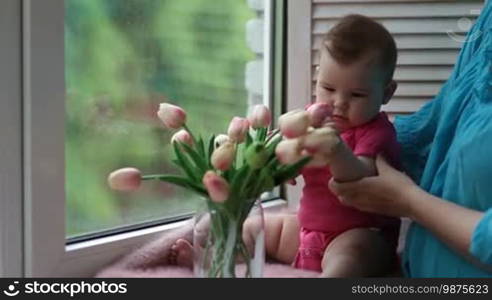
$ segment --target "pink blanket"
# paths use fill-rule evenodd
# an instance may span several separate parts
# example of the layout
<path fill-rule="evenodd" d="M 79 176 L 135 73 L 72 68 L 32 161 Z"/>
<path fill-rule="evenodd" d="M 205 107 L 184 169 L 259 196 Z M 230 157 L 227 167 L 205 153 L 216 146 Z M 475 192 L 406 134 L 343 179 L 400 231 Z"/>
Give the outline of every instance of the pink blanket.
<path fill-rule="evenodd" d="M 192 238 L 192 223 L 190 223 L 163 235 L 159 238 L 131 252 L 112 264 L 99 271 L 95 276 L 107 278 L 111 277 L 138 278 L 150 278 L 154 277 L 163 278 L 174 278 L 193 277 L 192 270 L 184 267 L 172 266 L 167 264 L 167 259 L 171 247 L 177 239 L 183 238 L 191 242 Z M 264 277 L 277 278 L 310 278 L 319 277 L 319 273 L 294 268 L 288 265 L 272 262 L 266 262 L 264 270 Z M 409 226 L 409 220 L 404 219 L 402 223 L 398 252 L 400 254 L 404 246 L 405 235 Z M 386 275 L 390 277 L 402 277 L 401 271 L 398 270 L 393 273 Z M 238 268 L 244 268 L 241 264 Z"/>
<path fill-rule="evenodd" d="M 191 223 L 166 234 L 155 240 L 128 254 L 119 260 L 103 269 L 96 274 L 96 277 L 113 278 L 152 278 L 156 277 L 161 278 L 176 278 L 193 277 L 192 270 L 182 267 L 167 265 L 167 257 L 173 243 L 179 238 L 184 238 L 191 242 L 192 236 L 192 230 Z M 277 278 L 309 278 L 318 277 L 319 273 L 294 268 L 288 265 L 272 262 L 265 263 L 264 273 L 264 277 Z M 238 268 L 244 268 L 241 264 Z"/>

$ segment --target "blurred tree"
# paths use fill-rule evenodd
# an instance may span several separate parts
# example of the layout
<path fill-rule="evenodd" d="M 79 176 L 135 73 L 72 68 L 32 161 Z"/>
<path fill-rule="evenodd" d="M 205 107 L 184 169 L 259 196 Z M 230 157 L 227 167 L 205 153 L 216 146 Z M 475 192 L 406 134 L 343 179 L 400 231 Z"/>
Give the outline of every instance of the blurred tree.
<path fill-rule="evenodd" d="M 67 101 L 66 106 L 66 179 L 67 209 L 67 235 L 72 236 L 127 224 L 179 214 L 194 208 L 193 196 L 183 190 L 159 183 L 146 183 L 140 191 L 132 194 L 117 194 L 107 188 L 106 177 L 112 170 L 129 165 L 137 167 L 147 173 L 179 172 L 170 163 L 172 155 L 168 142 L 172 132 L 164 130 L 154 115 L 159 103 L 165 101 L 176 103 L 186 109 L 189 115 L 189 125 L 206 137 L 213 133 L 224 132 L 233 115 L 245 115 L 247 96 L 244 86 L 245 63 L 254 57 L 245 44 L 245 23 L 254 16 L 244 0 L 66 0 L 65 36 Z"/>

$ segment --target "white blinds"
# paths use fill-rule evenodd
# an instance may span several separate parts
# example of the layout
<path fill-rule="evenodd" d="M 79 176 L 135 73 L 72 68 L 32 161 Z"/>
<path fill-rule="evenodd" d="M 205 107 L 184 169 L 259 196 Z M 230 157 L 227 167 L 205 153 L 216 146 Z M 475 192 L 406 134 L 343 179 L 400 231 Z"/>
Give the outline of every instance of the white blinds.
<path fill-rule="evenodd" d="M 319 48 L 324 33 L 328 31 L 342 16 L 352 13 L 364 14 L 375 19 L 386 27 L 393 35 L 396 41 L 399 54 L 395 79 L 399 85 L 394 97 L 383 109 L 391 113 L 407 113 L 415 111 L 434 96 L 448 77 L 453 67 L 457 55 L 465 39 L 464 35 L 475 21 L 483 5 L 483 1 L 450 1 L 428 0 L 413 1 L 395 0 L 347 0 L 343 1 L 317 0 L 311 0 L 312 10 L 311 36 L 312 46 L 312 90 L 314 91 L 316 67 L 319 62 Z"/>

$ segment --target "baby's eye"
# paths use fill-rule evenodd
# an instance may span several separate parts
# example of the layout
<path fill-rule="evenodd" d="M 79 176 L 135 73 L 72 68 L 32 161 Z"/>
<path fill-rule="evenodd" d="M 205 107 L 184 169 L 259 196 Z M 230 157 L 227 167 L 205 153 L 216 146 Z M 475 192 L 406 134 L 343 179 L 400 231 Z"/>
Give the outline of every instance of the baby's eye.
<path fill-rule="evenodd" d="M 335 92 L 335 89 L 330 87 L 324 87 L 325 90 L 329 92 Z"/>
<path fill-rule="evenodd" d="M 352 96 L 356 98 L 362 98 L 367 97 L 367 94 L 359 93 L 352 93 Z"/>

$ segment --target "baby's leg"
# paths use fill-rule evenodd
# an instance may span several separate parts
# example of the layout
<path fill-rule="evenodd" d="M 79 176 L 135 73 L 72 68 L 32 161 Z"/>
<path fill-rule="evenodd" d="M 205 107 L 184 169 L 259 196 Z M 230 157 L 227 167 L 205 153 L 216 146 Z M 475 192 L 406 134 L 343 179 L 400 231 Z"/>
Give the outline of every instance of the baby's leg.
<path fill-rule="evenodd" d="M 267 214 L 265 217 L 265 245 L 267 257 L 289 264 L 293 262 L 299 246 L 299 227 L 296 214 Z M 172 246 L 168 259 L 168 263 L 172 265 L 184 266 L 191 268 L 193 263 L 193 247 L 191 243 L 183 239 L 178 239 Z M 246 220 L 243 230 L 243 237 L 248 249 L 252 249 L 253 238 L 257 231 L 257 218 L 251 218 Z"/>
<path fill-rule="evenodd" d="M 347 231 L 339 235 L 330 243 L 325 251 L 322 262 L 322 277 L 366 277 L 383 276 L 391 271 L 392 264 L 394 260 L 394 250 L 390 245 L 383 237 L 380 231 L 367 228 L 355 228 Z"/>
<path fill-rule="evenodd" d="M 265 217 L 265 240 L 266 254 L 268 258 L 274 259 L 280 262 L 289 264 L 293 262 L 299 245 L 299 232 L 300 230 L 296 214 L 267 214 Z M 244 238 L 247 245 L 251 239 L 251 228 L 255 227 L 250 222 L 246 221 L 245 226 L 245 233 Z"/>
<path fill-rule="evenodd" d="M 193 247 L 191 243 L 185 239 L 177 239 L 171 247 L 170 251 L 167 258 L 167 262 L 169 265 L 173 265 L 186 267 L 191 269 L 193 266 Z"/>

